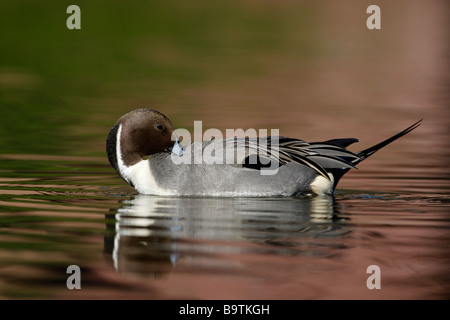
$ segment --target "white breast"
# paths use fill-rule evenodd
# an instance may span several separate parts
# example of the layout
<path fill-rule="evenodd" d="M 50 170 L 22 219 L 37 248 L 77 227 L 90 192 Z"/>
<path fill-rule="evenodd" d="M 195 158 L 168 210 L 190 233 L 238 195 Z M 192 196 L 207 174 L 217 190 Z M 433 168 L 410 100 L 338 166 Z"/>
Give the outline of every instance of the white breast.
<path fill-rule="evenodd" d="M 161 195 L 173 195 L 175 194 L 174 190 L 169 190 L 159 187 L 150 169 L 150 164 L 148 159 L 141 161 L 131 166 L 126 166 L 123 161 L 122 156 L 120 141 L 121 134 L 122 130 L 122 125 L 120 125 L 117 133 L 116 146 L 117 157 L 118 167 L 122 176 L 128 183 L 133 185 L 136 190 L 137 191 L 142 194 Z"/>

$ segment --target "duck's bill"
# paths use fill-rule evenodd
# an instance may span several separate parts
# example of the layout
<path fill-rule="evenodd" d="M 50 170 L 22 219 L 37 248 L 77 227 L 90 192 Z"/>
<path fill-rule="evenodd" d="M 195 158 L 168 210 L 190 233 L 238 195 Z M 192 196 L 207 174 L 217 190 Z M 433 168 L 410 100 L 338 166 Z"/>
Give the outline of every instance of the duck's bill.
<path fill-rule="evenodd" d="M 170 152 L 179 156 L 182 156 L 184 152 L 184 150 L 178 139 L 179 138 L 177 138 L 174 145 L 170 148 L 169 147 Z"/>

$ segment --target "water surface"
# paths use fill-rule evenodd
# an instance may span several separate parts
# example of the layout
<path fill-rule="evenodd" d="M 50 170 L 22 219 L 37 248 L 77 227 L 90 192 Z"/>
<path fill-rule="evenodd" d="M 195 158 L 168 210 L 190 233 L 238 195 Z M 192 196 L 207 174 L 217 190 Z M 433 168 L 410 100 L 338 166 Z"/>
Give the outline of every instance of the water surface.
<path fill-rule="evenodd" d="M 411 176 L 401 172 L 394 177 L 382 178 L 390 172 L 367 172 L 361 176 L 353 176 L 348 181 L 356 186 L 373 183 L 378 191 L 340 189 L 334 197 L 292 198 L 240 198 L 164 197 L 138 195 L 118 179 L 102 158 L 46 157 L 36 159 L 20 156 L 3 156 L 1 162 L 18 169 L 2 169 L 3 177 L 0 182 L 0 293 L 2 298 L 58 298 L 235 299 L 331 299 L 340 298 L 435 299 L 448 298 L 449 280 L 449 176 Z M 82 290 L 72 291 L 66 288 L 66 268 L 74 263 L 82 269 Z M 381 271 L 381 290 L 369 290 L 365 284 L 369 275 L 366 271 L 369 265 L 378 265 Z M 38 170 L 21 170 L 24 161 Z M 420 190 L 425 185 L 432 186 L 425 192 Z M 399 190 L 392 191 L 393 182 Z"/>

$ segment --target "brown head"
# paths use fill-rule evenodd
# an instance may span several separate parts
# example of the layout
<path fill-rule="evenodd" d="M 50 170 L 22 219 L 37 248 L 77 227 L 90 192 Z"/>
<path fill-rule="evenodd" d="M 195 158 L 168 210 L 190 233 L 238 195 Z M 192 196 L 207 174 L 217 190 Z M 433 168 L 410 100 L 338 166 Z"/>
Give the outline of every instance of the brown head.
<path fill-rule="evenodd" d="M 126 114 L 121 117 L 110 131 L 106 142 L 108 157 L 111 164 L 121 175 L 118 169 L 117 139 L 120 139 L 120 148 L 121 158 L 125 166 L 130 166 L 135 164 L 142 160 L 145 156 L 149 156 L 166 150 L 175 143 L 171 139 L 174 128 L 170 120 L 164 114 L 152 109 L 137 109 Z"/>

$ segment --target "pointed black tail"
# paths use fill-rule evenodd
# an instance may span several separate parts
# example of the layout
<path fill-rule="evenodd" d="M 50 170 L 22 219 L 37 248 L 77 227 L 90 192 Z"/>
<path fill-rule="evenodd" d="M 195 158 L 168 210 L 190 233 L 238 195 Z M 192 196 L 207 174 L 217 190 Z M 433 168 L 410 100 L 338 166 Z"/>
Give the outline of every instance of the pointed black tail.
<path fill-rule="evenodd" d="M 421 119 L 409 127 L 397 134 L 367 149 L 361 151 L 356 154 L 361 158 L 353 160 L 352 164 L 356 165 L 370 156 L 380 149 L 384 147 L 394 141 L 410 132 L 419 126 L 421 125 L 422 119 Z"/>
<path fill-rule="evenodd" d="M 361 151 L 355 154 L 359 157 L 351 162 L 354 166 L 355 165 L 361 162 L 373 154 L 377 151 L 394 141 L 410 132 L 421 125 L 422 119 L 421 119 L 409 127 L 397 134 L 371 147 L 367 149 Z M 351 169 L 334 169 L 330 171 L 334 177 L 334 189 L 338 183 L 340 179 L 344 174 Z"/>

